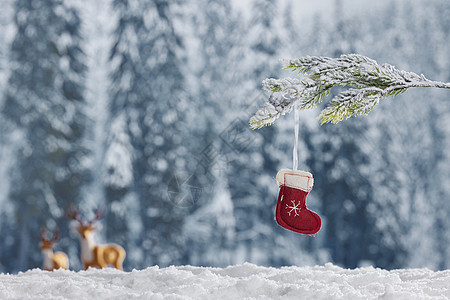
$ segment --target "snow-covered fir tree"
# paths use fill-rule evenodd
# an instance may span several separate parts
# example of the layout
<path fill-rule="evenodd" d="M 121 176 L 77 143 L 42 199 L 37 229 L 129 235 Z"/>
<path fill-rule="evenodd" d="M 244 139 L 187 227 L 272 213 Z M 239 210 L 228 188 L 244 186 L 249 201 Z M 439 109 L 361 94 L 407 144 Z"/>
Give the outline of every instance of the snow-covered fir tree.
<path fill-rule="evenodd" d="M 84 163 L 86 152 L 83 137 L 88 121 L 85 117 L 83 91 L 84 56 L 79 47 L 81 39 L 79 34 L 80 20 L 76 10 L 65 2 L 57 1 L 36 2 L 24 1 L 16 1 L 14 8 L 14 20 L 17 32 L 11 47 L 11 69 L 2 114 L 15 125 L 15 129 L 21 136 L 20 148 L 14 153 L 14 164 L 10 170 L 10 185 L 8 197 L 13 208 L 13 218 L 10 228 L 2 228 L 2 236 L 11 239 L 10 246 L 15 252 L 2 252 L 0 255 L 9 255 L 5 267 L 10 270 L 19 270 L 40 265 L 40 253 L 30 250 L 38 246 L 40 234 L 40 225 L 59 226 L 63 236 L 67 236 L 67 227 L 61 225 L 64 221 L 65 211 L 71 203 L 79 201 L 81 189 L 89 178 L 89 173 Z M 67 246 L 63 240 L 59 244 Z"/>
<path fill-rule="evenodd" d="M 437 178 L 446 178 L 440 166 L 445 165 L 447 160 L 443 154 L 448 134 L 447 126 L 443 122 L 448 111 L 444 94 L 437 90 L 411 90 L 397 99 L 393 99 L 384 106 L 380 106 L 373 119 L 376 123 L 373 132 L 378 131 L 378 140 L 379 146 L 373 149 L 375 155 L 383 155 L 378 159 L 374 159 L 374 164 L 383 168 L 377 172 L 380 182 L 373 183 L 374 192 L 377 196 L 373 202 L 385 217 L 377 218 L 376 225 L 380 226 L 382 243 L 389 252 L 379 256 L 391 261 L 379 262 L 381 266 L 387 265 L 402 266 L 408 261 L 410 265 L 426 265 L 432 268 L 442 268 L 446 264 L 439 253 L 431 259 L 424 259 L 424 253 L 433 249 L 437 250 L 446 238 L 446 234 L 437 233 L 438 229 L 449 227 L 439 220 L 445 215 L 446 199 L 445 184 L 439 184 Z M 426 75 L 430 78 L 438 78 L 448 82 L 448 69 L 443 71 L 448 64 L 448 60 L 442 58 L 442 54 L 448 52 L 448 45 L 440 41 L 448 35 L 448 27 L 442 22 L 435 22 L 430 20 L 442 20 L 431 16 L 439 15 L 446 10 L 442 3 L 426 7 L 397 4 L 397 10 L 386 9 L 382 22 L 382 30 L 372 30 L 370 38 L 374 40 L 383 38 L 387 47 L 377 46 L 367 50 L 369 55 L 375 55 L 383 59 L 395 60 L 400 68 L 415 70 Z M 437 45 L 425 53 L 423 44 Z M 386 47 L 392 50 L 387 53 Z"/>
<path fill-rule="evenodd" d="M 14 134 L 11 130 L 13 126 L 5 119 L 1 113 L 1 109 L 3 105 L 5 95 L 4 90 L 6 88 L 8 79 L 10 66 L 9 61 L 9 56 L 11 44 L 11 34 L 13 31 L 13 1 L 9 0 L 0 1 L 1 9 L 0 14 L 0 40 L 0 124 L 0 190 L 4 191 L 0 195 L 0 232 L 6 232 L 6 229 L 11 221 L 11 207 L 8 203 L 9 178 L 9 169 L 14 163 L 11 157 L 15 151 L 14 147 L 17 144 L 14 138 Z M 8 253 L 9 249 L 10 243 L 2 243 L 0 246 L 0 253 Z M 3 263 L 7 263 L 8 259 L 6 256 L 0 256 L 0 271 L 4 270 Z"/>
<path fill-rule="evenodd" d="M 139 248 L 141 252 L 131 257 L 130 265 L 134 267 L 154 264 L 165 265 L 179 263 L 183 252 L 181 241 L 182 212 L 170 201 L 167 194 L 169 181 L 186 167 L 185 159 L 186 153 L 183 122 L 186 105 L 183 95 L 183 75 L 180 71 L 180 63 L 179 52 L 182 47 L 181 40 L 174 31 L 171 11 L 172 3 L 164 1 L 135 1 L 119 0 L 113 2 L 114 10 L 120 15 L 115 32 L 116 40 L 111 53 L 111 63 L 114 68 L 112 74 L 109 127 L 110 129 L 105 156 L 105 183 L 106 199 L 111 208 L 108 217 L 107 236 L 121 235 L 125 246 L 133 249 Z M 130 215 L 122 213 L 129 208 L 132 210 Z"/>
<path fill-rule="evenodd" d="M 290 255 L 286 253 L 290 247 L 280 246 L 285 243 L 284 236 L 277 239 L 274 238 L 281 233 L 281 228 L 270 227 L 273 221 L 273 207 L 276 194 L 274 177 L 278 169 L 278 159 L 273 154 L 275 137 L 278 133 L 278 127 L 271 127 L 263 132 L 253 132 L 249 137 L 253 141 L 245 150 L 240 152 L 230 164 L 230 188 L 232 192 L 233 199 L 236 204 L 236 218 L 240 221 L 237 229 L 239 237 L 242 241 L 239 246 L 245 254 L 245 259 L 254 263 L 268 265 L 283 264 Z M 247 101 L 237 109 L 249 111 L 254 104 L 249 101 L 257 102 L 263 98 L 263 94 L 258 92 L 261 80 L 268 76 L 276 76 L 279 72 L 278 61 L 270 61 L 270 57 L 275 57 L 279 55 L 280 51 L 279 47 L 280 41 L 279 7 L 279 1 L 256 0 L 251 2 L 251 12 L 247 25 L 246 35 L 249 40 L 244 40 L 246 49 L 245 64 L 245 72 L 252 82 L 243 96 Z M 248 215 L 250 210 L 254 211 L 250 218 Z M 232 176 L 237 173 L 240 176 Z"/>
<path fill-rule="evenodd" d="M 323 246 L 329 249 L 332 260 L 351 267 L 356 267 L 363 261 L 372 261 L 376 254 L 369 251 L 373 249 L 372 230 L 374 217 L 369 212 L 367 207 L 373 198 L 370 182 L 370 174 L 366 171 L 370 161 L 370 155 L 364 147 L 364 141 L 369 126 L 363 120 L 353 119 L 339 126 L 324 126 L 320 128 L 310 136 L 305 137 L 306 142 L 311 148 L 309 152 L 308 162 L 316 176 L 316 188 L 321 200 L 320 212 L 324 215 L 324 231 Z M 353 24 L 349 25 L 343 13 L 342 3 L 335 1 L 334 28 L 329 34 L 328 50 L 334 56 L 354 52 L 354 44 L 358 37 L 358 32 L 352 32 L 355 28 Z"/>
<path fill-rule="evenodd" d="M 227 169 L 230 159 L 230 151 L 220 137 L 226 125 L 216 120 L 223 120 L 225 124 L 229 124 L 235 117 L 235 113 L 226 114 L 230 109 L 230 101 L 235 98 L 237 90 L 231 88 L 236 76 L 236 68 L 239 64 L 242 55 L 238 49 L 242 49 L 239 43 L 238 18 L 230 3 L 216 0 L 191 1 L 189 5 L 193 10 L 189 19 L 194 31 L 193 38 L 196 51 L 189 56 L 189 62 L 193 67 L 195 77 L 193 86 L 190 88 L 195 115 L 186 116 L 193 124 L 192 129 L 198 142 L 193 144 L 193 148 L 196 152 L 195 160 L 198 164 L 194 176 L 200 179 L 202 192 L 195 206 L 191 207 L 185 221 L 183 232 L 188 247 L 197 254 L 191 256 L 187 252 L 187 263 L 193 264 L 198 263 L 204 259 L 208 264 L 223 266 L 233 264 L 236 258 L 231 254 L 235 246 L 234 200 L 230 192 Z M 205 230 L 204 235 L 200 234 L 195 227 Z M 213 248 L 209 240 L 214 240 L 216 244 Z M 205 220 L 211 227 L 206 231 Z M 214 254 L 218 250 L 218 257 L 214 260 Z M 223 200 L 227 203 L 217 203 Z M 222 217 L 228 221 L 223 222 Z"/>

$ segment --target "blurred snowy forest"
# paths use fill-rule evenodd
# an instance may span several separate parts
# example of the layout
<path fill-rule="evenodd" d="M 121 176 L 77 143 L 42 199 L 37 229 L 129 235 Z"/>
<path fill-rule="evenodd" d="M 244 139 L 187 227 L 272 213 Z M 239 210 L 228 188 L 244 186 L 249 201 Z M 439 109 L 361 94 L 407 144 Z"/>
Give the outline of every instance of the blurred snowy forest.
<path fill-rule="evenodd" d="M 279 168 L 292 168 L 293 116 L 285 116 L 273 126 L 254 131 L 249 129 L 248 119 L 268 97 L 261 90 L 262 79 L 289 75 L 281 70 L 280 58 L 318 55 L 336 57 L 344 53 L 359 53 L 405 70 L 424 74 L 431 80 L 450 82 L 450 4 L 449 0 L 421 1 L 382 1 L 366 10 L 351 10 L 352 1 L 332 0 L 328 12 L 305 16 L 300 5 L 287 1 L 258 0 L 233 2 L 214 0 L 163 1 L 0 0 L 0 272 L 16 272 L 43 265 L 39 245 L 40 227 L 59 228 L 60 240 L 56 247 L 69 255 L 72 269 L 80 269 L 79 240 L 65 215 L 71 204 L 76 204 L 89 219 L 94 208 L 103 206 L 107 213 L 96 236 L 98 242 L 116 242 L 126 249 L 125 269 L 187 264 L 218 267 L 246 262 L 267 266 L 322 264 L 329 261 L 348 268 L 369 265 L 385 268 L 427 267 L 434 270 L 450 268 L 450 94 L 446 91 L 427 89 L 410 90 L 402 96 L 386 99 L 367 117 L 352 118 L 336 125 L 319 125 L 316 111 L 301 112 L 299 168 L 310 171 L 315 177 L 315 186 L 308 197 L 308 206 L 322 217 L 322 230 L 312 238 L 281 229 L 273 219 L 278 190 L 274 178 Z"/>

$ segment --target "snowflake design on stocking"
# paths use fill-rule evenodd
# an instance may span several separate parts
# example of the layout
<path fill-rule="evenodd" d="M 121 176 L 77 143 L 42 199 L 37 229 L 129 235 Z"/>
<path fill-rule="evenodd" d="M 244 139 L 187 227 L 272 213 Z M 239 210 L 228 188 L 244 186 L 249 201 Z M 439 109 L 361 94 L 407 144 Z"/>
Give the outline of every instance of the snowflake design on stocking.
<path fill-rule="evenodd" d="M 286 204 L 286 209 L 291 209 L 288 211 L 288 215 L 291 216 L 291 213 L 294 212 L 294 217 L 297 216 L 299 216 L 298 211 L 302 210 L 300 209 L 302 208 L 298 206 L 300 206 L 300 202 L 299 201 L 296 205 L 295 202 L 295 200 L 291 200 L 292 204 L 292 206 L 288 206 L 290 205 Z"/>

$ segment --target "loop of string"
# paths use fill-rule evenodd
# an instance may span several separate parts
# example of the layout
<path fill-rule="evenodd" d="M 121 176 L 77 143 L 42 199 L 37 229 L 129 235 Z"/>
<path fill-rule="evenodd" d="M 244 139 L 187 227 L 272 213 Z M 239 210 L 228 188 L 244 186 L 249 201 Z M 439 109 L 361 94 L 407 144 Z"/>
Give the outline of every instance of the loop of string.
<path fill-rule="evenodd" d="M 299 111 L 295 105 L 294 107 L 294 139 L 293 158 L 293 169 L 294 171 L 298 169 L 298 144 L 299 124 Z"/>

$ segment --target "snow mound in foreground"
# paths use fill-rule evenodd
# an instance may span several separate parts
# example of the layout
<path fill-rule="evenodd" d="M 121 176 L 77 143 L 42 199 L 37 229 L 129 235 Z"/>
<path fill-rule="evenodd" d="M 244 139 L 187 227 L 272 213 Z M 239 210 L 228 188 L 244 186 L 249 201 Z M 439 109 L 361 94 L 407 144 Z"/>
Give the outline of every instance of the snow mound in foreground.
<path fill-rule="evenodd" d="M 151 267 L 144 270 L 134 270 L 130 272 L 124 272 L 113 269 L 91 269 L 80 272 L 60 270 L 52 272 L 35 269 L 15 275 L 0 274 L 0 299 L 205 299 L 300 299 L 373 299 L 381 297 L 385 299 L 450 299 L 450 270 L 436 272 L 426 269 L 405 269 L 389 271 L 369 267 L 353 269 L 344 269 L 328 263 L 324 266 L 269 268 L 246 263 L 225 268 L 211 268 L 188 266 L 173 266 L 165 268 Z"/>

